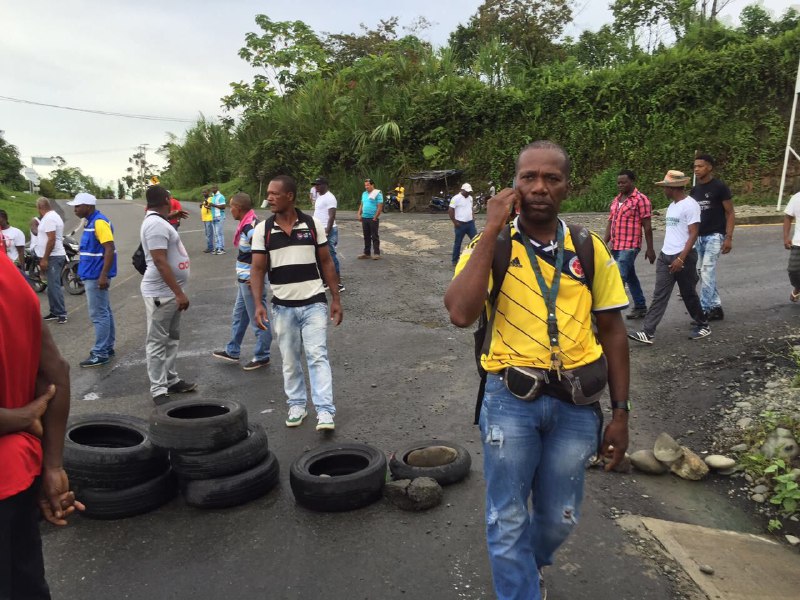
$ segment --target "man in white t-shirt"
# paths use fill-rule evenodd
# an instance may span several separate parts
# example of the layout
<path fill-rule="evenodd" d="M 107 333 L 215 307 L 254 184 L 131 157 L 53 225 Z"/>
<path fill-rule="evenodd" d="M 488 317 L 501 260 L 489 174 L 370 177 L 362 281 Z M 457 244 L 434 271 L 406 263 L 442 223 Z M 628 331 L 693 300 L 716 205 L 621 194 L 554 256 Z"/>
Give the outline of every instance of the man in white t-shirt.
<path fill-rule="evenodd" d="M 469 183 L 464 183 L 461 188 L 460 192 L 451 199 L 448 211 L 449 215 L 454 227 L 455 237 L 452 255 L 452 264 L 455 266 L 458 262 L 460 256 L 463 239 L 465 235 L 471 240 L 475 237 L 477 233 L 472 209 L 473 201 L 471 194 L 473 190 Z"/>
<path fill-rule="evenodd" d="M 797 225 L 800 220 L 800 193 L 797 193 L 791 197 L 784 211 L 783 236 L 784 240 L 784 247 L 790 251 L 790 255 L 788 265 L 788 271 L 790 282 L 793 287 L 790 297 L 791 302 L 798 302 L 800 299 L 800 229 Z M 790 237 L 792 222 L 795 221 L 794 235 Z"/>
<path fill-rule="evenodd" d="M 696 287 L 699 278 L 696 267 L 697 263 L 697 253 L 694 246 L 699 233 L 700 207 L 696 200 L 685 194 L 685 186 L 689 184 L 689 179 L 682 171 L 669 170 L 663 180 L 654 184 L 663 187 L 665 195 L 671 202 L 667 210 L 665 236 L 662 249 L 657 261 L 656 280 L 652 303 L 644 318 L 642 330 L 627 334 L 629 338 L 640 343 L 653 344 L 656 329 L 666 310 L 674 285 L 678 284 L 681 296 L 688 312 L 693 319 L 692 323 L 694 327 L 689 337 L 691 339 L 700 339 L 711 335 L 707 316 L 702 309 Z"/>
<path fill-rule="evenodd" d="M 328 180 L 324 177 L 318 177 L 315 181 L 315 189 L 317 193 L 317 197 L 314 203 L 314 209 L 313 218 L 323 225 L 328 239 L 328 246 L 334 265 L 338 281 L 337 283 L 339 292 L 343 292 L 345 288 L 341 281 L 340 270 L 340 264 L 337 255 L 336 248 L 338 244 L 338 228 L 335 220 L 337 209 L 337 198 L 328 190 Z"/>
<path fill-rule="evenodd" d="M 313 208 L 315 206 L 318 198 L 320 194 L 315 183 L 309 190 L 309 199 Z"/>
<path fill-rule="evenodd" d="M 25 234 L 19 229 L 10 225 L 7 214 L 5 210 L 0 210 L 0 239 L 4 245 L 7 254 L 12 261 L 16 262 L 20 269 L 24 272 L 25 256 Z"/>
<path fill-rule="evenodd" d="M 49 305 L 49 313 L 44 317 L 44 321 L 55 321 L 59 324 L 67 324 L 67 314 L 61 282 L 61 276 L 66 260 L 66 254 L 63 244 L 63 234 L 64 224 L 62 218 L 53 209 L 49 200 L 41 196 L 37 201 L 37 210 L 40 216 L 40 220 L 38 228 L 37 253 L 40 258 L 39 263 L 41 275 L 47 279 L 47 293 Z"/>

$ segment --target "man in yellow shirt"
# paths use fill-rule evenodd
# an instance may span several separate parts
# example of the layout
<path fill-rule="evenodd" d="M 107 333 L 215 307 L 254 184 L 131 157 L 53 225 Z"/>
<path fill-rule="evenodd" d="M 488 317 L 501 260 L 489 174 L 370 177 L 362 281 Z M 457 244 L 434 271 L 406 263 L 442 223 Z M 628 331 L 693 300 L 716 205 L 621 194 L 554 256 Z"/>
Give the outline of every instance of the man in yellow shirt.
<path fill-rule="evenodd" d="M 404 212 L 404 204 L 405 190 L 404 186 L 399 182 L 394 190 L 396 193 L 396 197 L 399 204 L 401 213 Z"/>
<path fill-rule="evenodd" d="M 621 462 L 628 444 L 628 401 L 629 371 L 627 333 L 620 312 L 629 305 L 619 272 L 601 238 L 583 229 L 581 238 L 573 240 L 569 227 L 557 215 L 569 191 L 570 159 L 565 150 L 553 142 L 539 141 L 524 147 L 517 160 L 514 189 L 505 189 L 489 201 L 484 231 L 472 241 L 460 259 L 444 300 L 452 322 L 459 327 L 470 327 L 484 310 L 488 290 L 497 303 L 487 326 L 490 341 L 480 361 L 487 374 L 479 421 L 483 441 L 487 539 L 496 595 L 500 599 L 539 598 L 544 590 L 540 569 L 553 563 L 553 556 L 577 523 L 583 492 L 584 471 L 589 457 L 599 451 L 611 458 L 607 470 Z M 509 254 L 498 295 L 492 294 L 495 251 L 503 246 Z M 597 401 L 608 381 L 613 418 L 601 437 L 602 412 Z M 505 222 L 513 207 L 519 214 L 508 228 Z M 578 255 L 594 257 L 587 270 Z M 497 238 L 507 234 L 505 247 Z M 594 316 L 597 334 L 591 329 Z"/>
<path fill-rule="evenodd" d="M 207 248 L 202 252 L 207 253 L 214 253 L 215 249 L 214 242 L 215 237 L 214 232 L 214 228 L 212 212 L 209 202 L 209 193 L 208 189 L 203 189 L 202 192 L 203 200 L 200 205 L 201 213 L 201 221 L 203 224 L 207 244 Z"/>

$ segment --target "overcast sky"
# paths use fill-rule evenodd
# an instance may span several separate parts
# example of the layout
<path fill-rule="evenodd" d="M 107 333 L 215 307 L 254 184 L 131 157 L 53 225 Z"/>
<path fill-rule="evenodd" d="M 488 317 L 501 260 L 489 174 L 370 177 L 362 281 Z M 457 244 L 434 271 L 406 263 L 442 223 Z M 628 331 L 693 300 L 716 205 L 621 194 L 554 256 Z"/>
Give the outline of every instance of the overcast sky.
<path fill-rule="evenodd" d="M 403 26 L 422 15 L 435 25 L 421 36 L 441 46 L 458 23 L 465 23 L 481 3 L 476 0 L 243 0 L 0 0 L 0 96 L 63 106 L 192 120 L 202 113 L 211 118 L 222 114 L 219 99 L 229 91 L 229 82 L 252 79 L 253 72 L 237 54 L 247 32 L 256 30 L 253 17 L 261 12 L 276 20 L 303 20 L 317 30 L 327 32 L 357 32 L 360 22 L 372 27 L 382 18 L 398 16 Z M 70 166 L 77 166 L 103 184 L 122 176 L 137 145 L 149 144 L 149 158 L 159 160 L 152 152 L 166 141 L 168 131 L 181 136 L 190 123 L 136 120 L 68 111 L 0 100 L 0 129 L 8 142 L 18 146 L 23 164 L 29 164 L 31 156 L 63 155 Z M 583 29 L 595 30 L 611 19 L 605 0 L 575 0 L 575 19 L 565 33 L 576 38 Z M 779 15 L 797 0 L 767 0 L 764 5 Z M 735 18 L 749 0 L 733 0 L 724 13 Z"/>

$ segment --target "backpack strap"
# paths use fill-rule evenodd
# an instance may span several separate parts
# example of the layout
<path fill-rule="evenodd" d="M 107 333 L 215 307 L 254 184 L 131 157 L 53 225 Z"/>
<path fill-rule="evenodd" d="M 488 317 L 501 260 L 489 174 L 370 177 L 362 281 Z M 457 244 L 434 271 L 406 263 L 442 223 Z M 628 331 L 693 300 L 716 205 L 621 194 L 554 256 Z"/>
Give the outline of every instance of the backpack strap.
<path fill-rule="evenodd" d="M 584 273 L 585 279 L 591 293 L 593 287 L 594 273 L 594 247 L 591 232 L 584 226 L 577 224 L 568 224 L 568 226 L 574 247 Z"/>

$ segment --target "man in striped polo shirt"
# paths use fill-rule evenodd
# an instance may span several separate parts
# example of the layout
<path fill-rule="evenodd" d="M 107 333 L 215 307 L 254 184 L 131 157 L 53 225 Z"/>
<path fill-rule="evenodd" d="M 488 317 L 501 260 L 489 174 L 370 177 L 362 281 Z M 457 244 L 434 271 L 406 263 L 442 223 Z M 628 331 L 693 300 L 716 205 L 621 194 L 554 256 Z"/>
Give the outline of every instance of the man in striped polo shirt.
<path fill-rule="evenodd" d="M 259 288 L 262 296 L 258 303 L 253 302 L 255 295 L 251 293 L 250 282 L 251 263 L 252 259 L 251 246 L 255 228 L 259 221 L 253 208 L 251 199 L 248 194 L 240 192 L 233 196 L 230 202 L 230 213 L 239 223 L 234 238 L 234 244 L 239 250 L 236 263 L 237 293 L 232 315 L 231 338 L 225 349 L 213 352 L 214 357 L 231 362 L 239 362 L 241 345 L 248 326 L 252 326 L 256 341 L 254 358 L 242 367 L 246 371 L 254 370 L 269 365 L 272 334 L 268 325 L 264 330 L 258 327 L 255 320 L 255 305 L 263 305 L 266 309 L 266 291 L 263 285 Z"/>
<path fill-rule="evenodd" d="M 256 322 L 263 330 L 269 326 L 267 311 L 257 296 L 264 284 L 265 273 L 269 273 L 269 280 L 273 293 L 273 329 L 282 355 L 285 392 L 289 408 L 286 426 L 293 427 L 301 425 L 306 416 L 307 393 L 301 359 L 304 350 L 308 366 L 312 400 L 317 413 L 317 430 L 334 430 L 335 407 L 333 399 L 331 370 L 327 350 L 327 300 L 323 283 L 328 283 L 331 294 L 330 317 L 336 326 L 343 320 L 335 268 L 328 248 L 324 225 L 296 209 L 297 185 L 293 177 L 282 175 L 270 181 L 267 191 L 269 208 L 274 216 L 257 225 L 252 240 L 251 290 L 256 308 Z"/>

